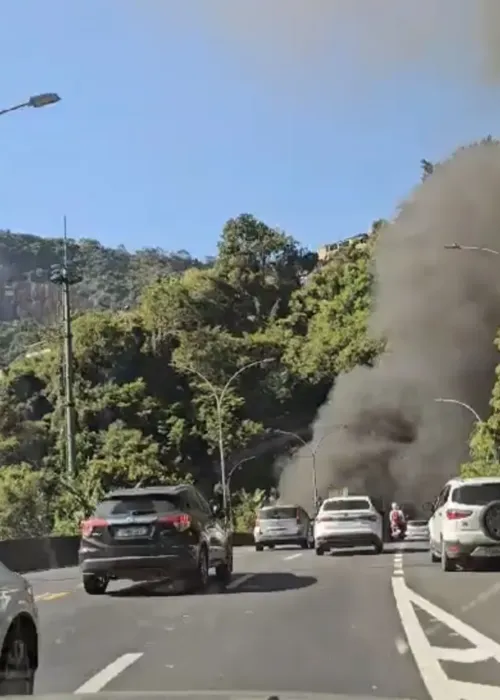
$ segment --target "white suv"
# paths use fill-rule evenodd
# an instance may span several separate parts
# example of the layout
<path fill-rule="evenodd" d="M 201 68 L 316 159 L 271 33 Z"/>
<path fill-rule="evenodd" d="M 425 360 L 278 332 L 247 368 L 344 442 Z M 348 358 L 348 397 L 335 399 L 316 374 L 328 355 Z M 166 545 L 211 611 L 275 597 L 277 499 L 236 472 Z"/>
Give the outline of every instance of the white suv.
<path fill-rule="evenodd" d="M 455 571 L 458 564 L 464 566 L 469 559 L 477 559 L 495 557 L 500 558 L 500 478 L 486 477 L 485 478 L 453 479 L 447 482 L 435 502 L 427 505 L 433 512 L 429 522 L 431 559 L 434 562 L 441 561 L 443 571 Z"/>
<path fill-rule="evenodd" d="M 367 547 L 373 547 L 377 554 L 383 552 L 383 518 L 375 508 L 370 498 L 366 496 L 349 496 L 347 497 L 337 497 L 326 499 L 322 504 L 315 521 L 314 528 L 314 537 L 316 554 L 320 555 L 332 548 Z"/>

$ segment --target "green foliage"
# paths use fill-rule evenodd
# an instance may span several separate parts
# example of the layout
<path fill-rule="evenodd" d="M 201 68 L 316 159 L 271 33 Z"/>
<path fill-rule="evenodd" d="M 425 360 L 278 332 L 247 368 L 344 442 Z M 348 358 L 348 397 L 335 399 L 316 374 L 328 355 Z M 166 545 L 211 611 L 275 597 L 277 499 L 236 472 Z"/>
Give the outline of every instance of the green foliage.
<path fill-rule="evenodd" d="M 462 466 L 461 470 L 462 476 L 500 476 L 500 364 L 496 370 L 496 380 L 494 385 L 490 402 L 491 413 L 487 421 L 476 425 L 471 435 L 469 444 L 471 460 Z M 495 340 L 495 347 L 500 351 L 500 330 Z"/>
<path fill-rule="evenodd" d="M 265 499 L 265 490 L 259 489 L 251 493 L 243 489 L 234 495 L 233 514 L 234 529 L 238 532 L 252 532 L 255 524 L 256 512 L 263 506 Z"/>
<path fill-rule="evenodd" d="M 243 455 L 258 454 L 252 464 L 234 476 L 240 491 L 234 501 L 237 527 L 249 529 L 264 493 L 276 484 L 272 460 L 277 456 L 267 444 L 274 430 L 302 431 L 310 424 L 338 374 L 358 364 L 371 364 L 383 345 L 366 336 L 372 282 L 371 265 L 372 244 L 381 222 L 374 224 L 373 235 L 363 242 L 358 239 L 339 245 L 331 259 L 321 262 L 289 236 L 245 214 L 227 222 L 221 236 L 218 257 L 208 265 L 192 260 L 187 254 L 167 255 L 157 250 L 135 253 L 105 249 L 94 241 L 71 242 L 70 254 L 85 280 L 74 287 L 76 312 L 73 322 L 77 478 L 70 482 L 65 476 L 65 425 L 61 341 L 57 325 L 38 332 L 42 340 L 30 357 L 17 353 L 24 340 L 16 345 L 16 358 L 5 370 L 0 380 L 0 457 L 4 479 L 0 484 L 0 498 L 14 499 L 0 514 L 0 531 L 12 536 L 41 530 L 62 533 L 75 533 L 79 520 L 89 514 L 102 494 L 113 487 L 191 479 L 209 496 L 219 479 L 219 417 L 227 465 L 236 465 Z M 58 241 L 0 234 L 0 248 L 19 278 L 44 269 L 57 260 Z M 16 507 L 23 516 L 16 527 Z"/>

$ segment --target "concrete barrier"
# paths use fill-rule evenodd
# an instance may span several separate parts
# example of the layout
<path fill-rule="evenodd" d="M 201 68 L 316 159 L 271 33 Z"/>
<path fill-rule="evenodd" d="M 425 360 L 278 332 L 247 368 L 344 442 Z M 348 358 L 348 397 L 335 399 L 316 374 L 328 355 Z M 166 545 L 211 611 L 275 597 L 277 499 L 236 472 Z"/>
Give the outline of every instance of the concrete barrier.
<path fill-rule="evenodd" d="M 0 540 L 0 561 L 11 570 L 21 573 L 74 566 L 78 565 L 78 556 L 79 536 L 62 536 L 33 539 Z M 250 546 L 254 543 L 252 533 L 243 532 L 235 532 L 233 536 L 233 546 Z"/>

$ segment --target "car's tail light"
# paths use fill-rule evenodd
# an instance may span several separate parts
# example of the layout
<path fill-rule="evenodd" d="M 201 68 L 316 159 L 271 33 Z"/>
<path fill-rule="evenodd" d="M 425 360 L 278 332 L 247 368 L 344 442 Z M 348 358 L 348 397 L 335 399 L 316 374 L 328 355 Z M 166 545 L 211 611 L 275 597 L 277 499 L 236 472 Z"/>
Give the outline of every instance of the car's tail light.
<path fill-rule="evenodd" d="M 94 533 L 96 529 L 104 528 L 108 526 L 108 522 L 104 519 L 98 518 L 91 518 L 86 520 L 81 523 L 81 533 L 83 537 L 89 537 Z"/>
<path fill-rule="evenodd" d="M 189 529 L 192 523 L 191 515 L 183 513 L 182 514 L 168 515 L 163 516 L 159 518 L 159 522 L 164 525 L 170 526 L 175 528 L 178 532 L 183 532 Z"/>
<path fill-rule="evenodd" d="M 472 515 L 472 511 L 469 510 L 451 509 L 446 511 L 446 518 L 449 520 L 458 520 L 466 518 Z"/>

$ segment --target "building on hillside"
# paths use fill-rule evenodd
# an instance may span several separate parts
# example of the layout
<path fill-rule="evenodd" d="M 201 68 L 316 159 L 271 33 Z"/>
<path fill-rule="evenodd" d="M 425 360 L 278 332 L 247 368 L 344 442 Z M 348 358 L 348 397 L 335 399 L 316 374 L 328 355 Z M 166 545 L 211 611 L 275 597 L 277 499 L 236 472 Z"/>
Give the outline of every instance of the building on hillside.
<path fill-rule="evenodd" d="M 340 241 L 322 246 L 317 252 L 319 264 L 327 262 L 337 255 L 339 251 L 344 251 L 348 248 L 352 247 L 361 248 L 366 246 L 370 233 L 362 233 Z"/>

